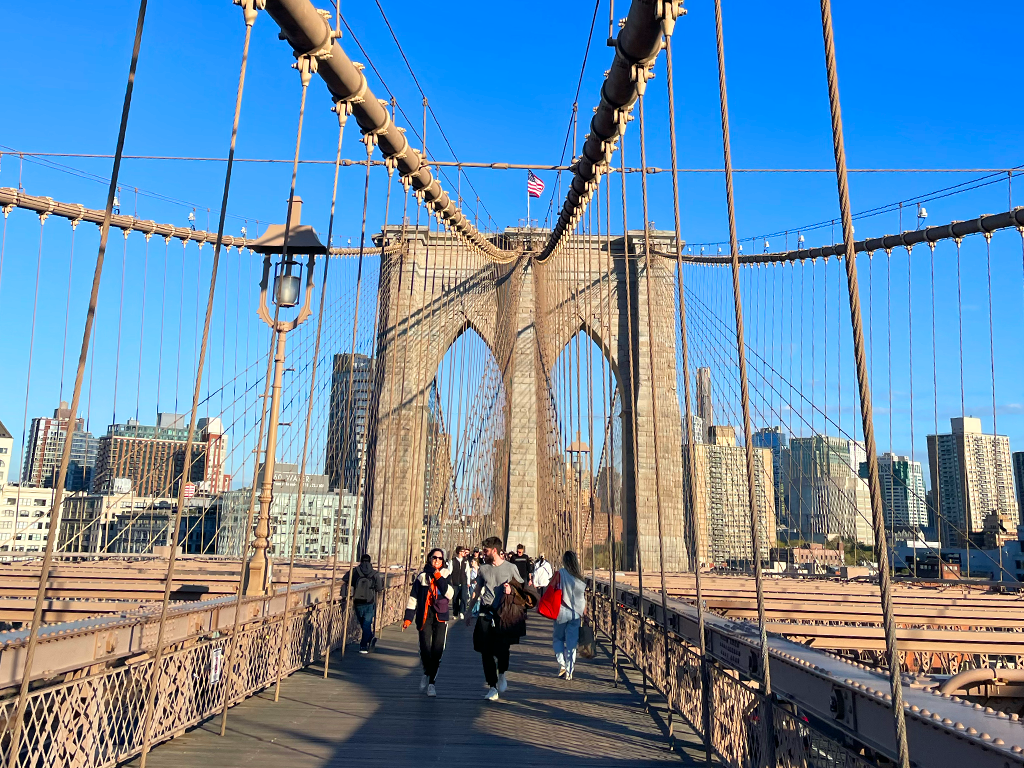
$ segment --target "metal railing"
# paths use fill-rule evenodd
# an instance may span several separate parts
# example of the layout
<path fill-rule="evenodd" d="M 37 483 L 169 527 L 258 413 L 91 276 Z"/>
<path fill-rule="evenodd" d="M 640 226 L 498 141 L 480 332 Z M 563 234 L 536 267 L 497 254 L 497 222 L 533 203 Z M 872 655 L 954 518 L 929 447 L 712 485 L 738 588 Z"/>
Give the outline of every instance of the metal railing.
<path fill-rule="evenodd" d="M 117 666 L 83 667 L 58 684 L 42 685 L 29 693 L 17 759 L 10 761 L 10 744 L 18 702 L 16 695 L 0 701 L 0 761 L 18 768 L 99 768 L 118 764 L 142 752 L 145 710 L 149 684 L 156 684 L 152 743 L 156 744 L 176 736 L 221 712 L 226 695 L 231 706 L 273 685 L 277 677 L 278 650 L 284 633 L 283 674 L 290 674 L 317 661 L 342 642 L 344 591 L 337 598 L 291 608 L 285 625 L 280 613 L 263 615 L 239 626 L 232 670 L 225 669 L 233 637 L 231 632 L 213 632 L 179 642 L 161 656 L 159 674 L 153 675 L 153 659 L 149 652 L 126 657 Z M 406 584 L 397 578 L 382 593 L 379 627 L 396 623 L 402 615 Z M 349 640 L 358 637 L 358 623 L 349 621 Z"/>
<path fill-rule="evenodd" d="M 866 757 L 854 754 L 843 744 L 812 725 L 808 718 L 766 698 L 759 690 L 740 679 L 738 672 L 724 667 L 708 657 L 708 675 L 711 748 L 724 765 L 736 768 L 759 768 L 766 765 L 782 768 L 868 768 L 879 764 Z M 700 656 L 682 637 L 670 633 L 668 646 L 669 664 L 665 663 L 665 648 L 661 627 L 650 619 L 644 619 L 632 608 L 619 604 L 614 612 L 618 650 L 646 674 L 647 682 L 668 698 L 669 706 L 703 739 L 702 711 L 704 690 Z M 611 638 L 613 629 L 613 612 L 610 597 L 598 592 L 595 602 L 595 627 Z M 765 729 L 766 712 L 771 712 L 771 729 Z M 641 633 L 641 620 L 646 622 L 645 632 Z"/>

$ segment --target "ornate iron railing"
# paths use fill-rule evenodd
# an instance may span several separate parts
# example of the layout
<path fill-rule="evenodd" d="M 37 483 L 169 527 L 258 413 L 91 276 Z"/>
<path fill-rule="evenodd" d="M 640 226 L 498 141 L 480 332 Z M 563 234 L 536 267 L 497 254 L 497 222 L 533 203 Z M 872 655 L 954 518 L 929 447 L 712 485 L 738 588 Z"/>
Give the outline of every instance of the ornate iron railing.
<path fill-rule="evenodd" d="M 777 702 L 769 701 L 759 690 L 740 679 L 738 671 L 729 669 L 709 657 L 707 661 L 711 741 L 711 748 L 725 765 L 736 768 L 761 768 L 765 766 L 784 768 L 870 768 L 879 764 L 866 757 L 855 754 L 842 743 L 812 725 L 807 718 Z M 666 666 L 663 629 L 631 608 L 620 604 L 614 612 L 618 650 L 646 674 L 648 683 L 665 695 L 670 706 L 703 739 L 703 696 L 701 656 L 682 637 L 670 632 L 668 646 L 669 662 Z M 595 603 L 595 626 L 608 637 L 612 637 L 613 615 L 611 599 L 598 592 Z M 767 725 L 766 712 L 771 712 L 771 736 Z"/>
<path fill-rule="evenodd" d="M 324 657 L 327 651 L 340 645 L 344 628 L 343 597 L 290 609 L 286 625 L 280 613 L 262 616 L 239 627 L 231 671 L 226 668 L 233 636 L 228 632 L 187 639 L 163 654 L 157 676 L 152 739 L 154 744 L 174 737 L 221 712 L 226 698 L 231 706 L 276 683 L 279 646 L 283 639 L 282 675 L 288 675 Z M 151 653 L 126 658 L 121 665 L 99 671 L 85 667 L 63 682 L 39 687 L 29 693 L 15 768 L 99 768 L 118 764 L 138 754 L 143 746 L 145 710 L 148 687 L 154 680 Z M 398 579 L 383 592 L 379 626 L 387 626 L 400 620 L 405 604 L 405 584 Z M 18 697 L 0 700 L 0 759 L 4 766 L 12 765 L 9 752 Z M 349 640 L 359 637 L 357 622 L 349 620 Z"/>

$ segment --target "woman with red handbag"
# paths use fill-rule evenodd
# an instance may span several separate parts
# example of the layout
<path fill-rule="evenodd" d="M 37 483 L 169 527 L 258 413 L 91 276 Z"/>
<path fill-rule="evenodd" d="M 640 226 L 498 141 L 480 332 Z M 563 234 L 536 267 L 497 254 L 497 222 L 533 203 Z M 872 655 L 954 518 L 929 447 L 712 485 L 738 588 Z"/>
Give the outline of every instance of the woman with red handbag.
<path fill-rule="evenodd" d="M 419 632 L 419 643 L 421 659 L 424 674 L 420 684 L 420 690 L 425 691 L 428 697 L 436 697 L 435 681 L 445 646 L 451 599 L 455 593 L 449 582 L 450 571 L 446 567 L 443 549 L 435 548 L 428 553 L 424 569 L 416 576 L 407 605 L 402 632 L 415 621 Z"/>
<path fill-rule="evenodd" d="M 572 681 L 582 620 L 586 609 L 586 583 L 583 578 L 576 552 L 566 551 L 562 558 L 562 567 L 555 576 L 545 593 L 544 600 L 539 608 L 546 616 L 551 609 L 550 602 L 546 609 L 543 604 L 551 593 L 558 593 L 558 613 L 554 618 L 553 647 L 559 667 L 558 676 Z"/>

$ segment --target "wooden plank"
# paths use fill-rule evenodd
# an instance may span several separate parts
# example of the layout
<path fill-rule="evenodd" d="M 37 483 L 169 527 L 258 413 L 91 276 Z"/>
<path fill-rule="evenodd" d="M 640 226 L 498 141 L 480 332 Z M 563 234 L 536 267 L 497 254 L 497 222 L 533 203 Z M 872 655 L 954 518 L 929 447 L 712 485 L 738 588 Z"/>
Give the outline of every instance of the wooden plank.
<path fill-rule="evenodd" d="M 613 686 L 607 655 L 579 662 L 574 681 L 559 680 L 551 646 L 551 622 L 531 615 L 529 637 L 513 648 L 508 690 L 496 704 L 482 699 L 485 689 L 479 655 L 472 651 L 471 631 L 460 623 L 450 627 L 448 642 L 437 683 L 438 697 L 431 700 L 419 691 L 420 670 L 416 631 L 385 630 L 374 654 L 363 655 L 353 652 L 334 660 L 329 681 L 322 680 L 322 667 L 303 671 L 282 682 L 281 700 L 274 704 L 272 689 L 231 709 L 226 738 L 219 738 L 219 718 L 155 749 L 147 762 L 150 767 L 209 766 L 228 768 L 257 765 L 302 768 L 351 765 L 394 768 L 498 760 L 521 767 L 628 766 L 646 767 L 680 763 L 693 765 L 699 741 L 676 719 L 676 737 L 688 750 L 674 753 L 653 718 L 645 712 L 633 685 Z"/>

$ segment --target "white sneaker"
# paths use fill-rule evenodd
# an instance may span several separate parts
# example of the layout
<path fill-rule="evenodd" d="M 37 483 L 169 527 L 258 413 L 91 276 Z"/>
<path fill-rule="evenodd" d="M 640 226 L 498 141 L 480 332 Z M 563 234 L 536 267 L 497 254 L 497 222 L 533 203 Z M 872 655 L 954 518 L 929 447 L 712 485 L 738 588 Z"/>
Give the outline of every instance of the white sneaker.
<path fill-rule="evenodd" d="M 499 698 L 499 694 L 498 690 L 494 687 L 490 687 L 484 698 L 490 701 L 497 701 Z"/>
<path fill-rule="evenodd" d="M 498 693 L 503 693 L 507 690 L 508 684 L 506 679 L 506 675 L 503 673 L 499 675 L 497 684 L 496 689 Z"/>
<path fill-rule="evenodd" d="M 428 684 L 426 691 L 426 695 L 429 697 L 436 697 L 436 690 L 434 684 Z"/>
<path fill-rule="evenodd" d="M 421 692 L 425 690 L 428 686 L 429 682 L 429 675 L 423 675 L 419 687 Z"/>
<path fill-rule="evenodd" d="M 560 667 L 560 668 L 557 674 L 558 677 L 561 678 L 565 677 L 567 674 L 567 669 L 564 667 Z"/>

